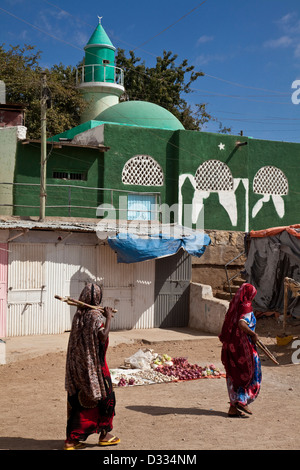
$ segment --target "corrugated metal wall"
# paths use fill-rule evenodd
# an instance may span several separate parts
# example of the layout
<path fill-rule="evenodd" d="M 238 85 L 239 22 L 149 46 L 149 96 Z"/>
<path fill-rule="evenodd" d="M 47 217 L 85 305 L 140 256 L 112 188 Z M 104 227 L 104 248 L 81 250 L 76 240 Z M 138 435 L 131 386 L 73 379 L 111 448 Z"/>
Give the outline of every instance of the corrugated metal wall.
<path fill-rule="evenodd" d="M 8 274 L 8 287 L 7 332 L 7 336 L 17 336 L 46 333 L 45 310 L 45 244 L 24 244 L 12 243 L 8 246 L 10 248 L 8 261 L 9 265 Z"/>
<path fill-rule="evenodd" d="M 154 308 L 155 314 L 154 327 L 184 327 L 188 325 L 189 317 L 189 289 L 191 277 L 191 272 L 192 268 L 190 255 L 181 250 L 173 256 L 156 260 L 155 306 Z"/>
<path fill-rule="evenodd" d="M 116 255 L 109 246 L 88 244 L 83 245 L 60 243 L 32 243 L 33 236 L 31 233 L 31 242 L 22 243 L 10 242 L 8 288 L 7 336 L 16 336 L 42 334 L 58 334 L 70 329 L 75 308 L 55 299 L 54 295 L 78 297 L 86 282 L 97 281 L 103 288 L 103 305 L 110 306 L 118 310 L 112 323 L 112 329 L 150 328 L 154 326 L 154 303 L 155 261 L 151 261 L 129 265 L 117 263 Z"/>

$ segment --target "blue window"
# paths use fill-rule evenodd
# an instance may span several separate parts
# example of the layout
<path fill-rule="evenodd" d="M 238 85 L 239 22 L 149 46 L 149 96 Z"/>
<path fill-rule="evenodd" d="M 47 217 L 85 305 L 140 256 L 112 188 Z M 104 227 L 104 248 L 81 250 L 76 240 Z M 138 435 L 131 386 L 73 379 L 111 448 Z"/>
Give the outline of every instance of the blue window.
<path fill-rule="evenodd" d="M 156 197 L 149 195 L 128 195 L 128 214 L 127 216 L 128 220 L 143 220 L 147 221 L 156 219 Z"/>

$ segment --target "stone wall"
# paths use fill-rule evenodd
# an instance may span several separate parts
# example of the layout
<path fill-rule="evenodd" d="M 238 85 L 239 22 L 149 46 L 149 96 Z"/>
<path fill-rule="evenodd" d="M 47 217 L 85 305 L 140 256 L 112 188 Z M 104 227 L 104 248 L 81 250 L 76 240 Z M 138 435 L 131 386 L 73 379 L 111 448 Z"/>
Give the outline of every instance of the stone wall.
<path fill-rule="evenodd" d="M 224 231 L 214 230 L 206 230 L 205 232 L 211 237 L 211 245 L 207 247 L 204 255 L 200 258 L 192 257 L 192 282 L 211 286 L 214 296 L 218 291 L 222 291 L 227 285 L 227 281 L 225 269 L 225 265 L 239 255 L 244 252 L 244 241 L 245 233 L 243 232 Z M 229 278 L 237 274 L 239 275 L 241 270 L 244 268 L 245 254 L 228 265 L 228 274 Z"/>

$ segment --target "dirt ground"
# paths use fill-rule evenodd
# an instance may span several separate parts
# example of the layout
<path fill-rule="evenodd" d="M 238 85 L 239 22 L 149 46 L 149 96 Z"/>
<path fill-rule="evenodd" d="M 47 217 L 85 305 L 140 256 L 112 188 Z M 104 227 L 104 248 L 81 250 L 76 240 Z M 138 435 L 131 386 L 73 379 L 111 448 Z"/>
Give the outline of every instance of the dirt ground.
<path fill-rule="evenodd" d="M 257 399 L 251 406 L 254 415 L 241 419 L 227 418 L 228 398 L 225 378 L 207 379 L 180 382 L 116 388 L 116 416 L 114 420 L 114 433 L 120 437 L 121 443 L 113 450 L 157 450 L 245 450 L 295 450 L 300 448 L 300 366 L 292 363 L 292 354 L 299 349 L 298 360 L 300 362 L 300 344 L 291 343 L 286 346 L 277 346 L 278 321 L 273 317 L 265 317 L 258 320 L 257 331 L 261 339 L 277 357 L 280 367 L 274 364 L 261 353 L 263 379 L 261 391 Z M 0 398 L 1 419 L 0 434 L 0 450 L 61 450 L 65 436 L 66 416 L 66 395 L 64 388 L 65 353 L 54 353 L 27 360 L 0 366 L 1 393 Z M 166 353 L 173 357 L 187 357 L 190 362 L 203 366 L 210 362 L 222 367 L 220 360 L 221 346 L 217 338 L 210 337 L 196 340 L 147 344 L 123 344 L 109 348 L 107 360 L 110 368 L 117 368 L 140 348 L 151 347 L 156 353 Z M 93 435 L 87 441 L 86 450 L 108 451 L 97 446 L 97 436 Z M 290 326 L 290 333 L 300 338 L 300 325 Z"/>

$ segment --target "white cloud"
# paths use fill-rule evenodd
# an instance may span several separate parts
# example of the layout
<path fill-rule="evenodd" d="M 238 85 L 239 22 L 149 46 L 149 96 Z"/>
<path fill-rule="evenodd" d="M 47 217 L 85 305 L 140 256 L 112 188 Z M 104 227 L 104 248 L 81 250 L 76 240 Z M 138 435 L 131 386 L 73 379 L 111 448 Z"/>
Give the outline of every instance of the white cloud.
<path fill-rule="evenodd" d="M 275 49 L 279 48 L 288 47 L 293 43 L 293 39 L 291 37 L 287 36 L 281 36 L 280 38 L 276 39 L 269 40 L 264 43 L 264 46 L 268 48 L 272 48 Z"/>
<path fill-rule="evenodd" d="M 295 49 L 294 54 L 294 55 L 296 58 L 300 58 L 300 44 L 298 44 Z"/>
<path fill-rule="evenodd" d="M 210 36 L 204 35 L 200 37 L 197 41 L 197 46 L 201 44 L 207 43 L 208 42 L 213 41 L 214 37 L 215 36 Z"/>
<path fill-rule="evenodd" d="M 210 62 L 223 62 L 227 60 L 229 58 L 225 55 L 219 54 L 200 54 L 195 60 L 195 64 L 198 66 L 202 66 L 207 64 Z"/>
<path fill-rule="evenodd" d="M 280 32 L 284 34 L 277 39 L 272 39 L 267 41 L 263 44 L 265 48 L 274 49 L 281 49 L 289 47 L 293 53 L 295 58 L 300 59 L 300 21 L 299 16 L 297 12 L 289 12 L 281 17 L 276 23 Z"/>
<path fill-rule="evenodd" d="M 298 14 L 295 12 L 290 12 L 285 15 L 277 21 L 277 23 L 279 27 L 284 33 L 289 34 L 299 34 L 300 32 L 300 21 L 298 18 Z"/>

